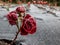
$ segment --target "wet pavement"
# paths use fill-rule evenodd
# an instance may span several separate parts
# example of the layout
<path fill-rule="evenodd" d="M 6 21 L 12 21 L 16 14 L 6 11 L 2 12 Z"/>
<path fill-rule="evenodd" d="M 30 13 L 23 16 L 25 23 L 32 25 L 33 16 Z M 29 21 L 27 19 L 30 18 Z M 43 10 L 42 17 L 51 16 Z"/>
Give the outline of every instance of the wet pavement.
<path fill-rule="evenodd" d="M 30 10 L 25 13 L 27 13 L 31 14 L 36 20 L 37 24 L 37 29 L 36 33 L 32 35 L 22 36 L 19 34 L 17 40 L 26 40 L 26 43 L 30 45 L 60 45 L 60 18 L 59 14 L 58 17 L 54 16 L 55 15 L 48 13 L 43 13 L 46 12 L 46 11 L 39 8 L 31 4 Z M 6 20 L 4 20 L 3 16 L 4 18 L 4 14 L 5 15 L 9 12 L 6 11 L 0 11 L 1 12 L 0 15 L 0 39 L 8 39 L 12 40 L 15 36 L 17 29 L 17 28 L 18 27 L 14 26 L 9 25 L 8 21 Z"/>

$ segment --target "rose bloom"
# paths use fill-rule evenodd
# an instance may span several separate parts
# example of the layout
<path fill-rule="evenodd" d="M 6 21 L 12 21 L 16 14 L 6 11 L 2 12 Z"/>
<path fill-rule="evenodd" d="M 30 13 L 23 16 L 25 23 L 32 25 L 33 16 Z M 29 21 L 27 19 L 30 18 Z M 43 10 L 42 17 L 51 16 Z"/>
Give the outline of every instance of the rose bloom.
<path fill-rule="evenodd" d="M 36 31 L 36 23 L 35 19 L 28 14 L 27 13 L 23 20 L 22 25 L 20 30 L 20 34 L 23 35 L 34 34 Z"/>
<path fill-rule="evenodd" d="M 17 13 L 25 13 L 25 8 L 22 6 L 16 8 Z"/>
<path fill-rule="evenodd" d="M 7 18 L 9 22 L 9 24 L 14 25 L 16 25 L 16 22 L 18 18 L 17 14 L 13 13 L 9 13 L 7 16 Z"/>

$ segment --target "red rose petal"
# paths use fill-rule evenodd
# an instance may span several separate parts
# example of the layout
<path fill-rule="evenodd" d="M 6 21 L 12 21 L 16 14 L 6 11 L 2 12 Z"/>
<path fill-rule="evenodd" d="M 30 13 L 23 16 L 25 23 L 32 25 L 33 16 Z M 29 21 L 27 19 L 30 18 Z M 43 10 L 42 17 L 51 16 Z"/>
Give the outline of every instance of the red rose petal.
<path fill-rule="evenodd" d="M 24 30 L 25 31 L 31 34 L 32 34 L 36 32 L 36 23 L 35 19 L 30 16 L 31 15 L 26 15 L 23 20 L 22 25 L 22 27 Z"/>
<path fill-rule="evenodd" d="M 28 31 L 27 33 L 22 27 L 20 30 L 20 34 L 23 35 L 28 35 Z"/>
<path fill-rule="evenodd" d="M 21 12 L 19 13 L 25 13 L 25 8 L 22 6 L 16 8 L 17 13 Z"/>
<path fill-rule="evenodd" d="M 16 25 L 16 23 L 18 16 L 17 17 L 16 13 L 12 13 L 14 12 L 10 13 L 7 15 L 7 18 L 10 24 L 12 25 Z"/>
<path fill-rule="evenodd" d="M 36 31 L 36 27 L 32 29 L 30 33 L 29 31 L 30 34 L 34 34 Z"/>

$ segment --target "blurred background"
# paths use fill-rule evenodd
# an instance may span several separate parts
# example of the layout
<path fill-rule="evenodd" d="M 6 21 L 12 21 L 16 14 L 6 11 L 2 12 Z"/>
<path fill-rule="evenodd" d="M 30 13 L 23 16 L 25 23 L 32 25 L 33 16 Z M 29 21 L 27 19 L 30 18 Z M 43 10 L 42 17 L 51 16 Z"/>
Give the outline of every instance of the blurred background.
<path fill-rule="evenodd" d="M 54 5 L 58 4 L 56 5 L 60 6 L 60 0 L 0 0 L 0 2 L 7 2 L 16 3 L 20 1 L 24 3 L 26 3 L 30 1 L 33 2 L 34 1 L 38 2 L 39 1 L 46 1 L 51 4 Z"/>

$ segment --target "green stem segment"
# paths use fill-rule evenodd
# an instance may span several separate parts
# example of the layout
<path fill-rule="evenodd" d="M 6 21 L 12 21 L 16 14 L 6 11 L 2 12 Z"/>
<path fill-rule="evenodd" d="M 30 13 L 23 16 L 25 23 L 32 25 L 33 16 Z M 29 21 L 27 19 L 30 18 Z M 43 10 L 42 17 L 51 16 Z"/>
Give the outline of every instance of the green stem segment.
<path fill-rule="evenodd" d="M 17 32 L 15 37 L 11 43 L 11 45 L 15 42 L 20 31 L 18 24 L 18 20 L 16 25 L 18 29 L 18 32 Z"/>
<path fill-rule="evenodd" d="M 17 32 L 15 37 L 11 43 L 11 45 L 15 42 L 20 31 L 20 29 L 18 23 L 20 21 L 17 21 L 16 25 L 18 29 L 18 32 Z M 22 17 L 20 13 L 19 12 L 19 17 Z M 21 20 L 21 19 L 20 18 L 20 20 Z M 20 26 L 21 28 L 21 25 Z"/>

